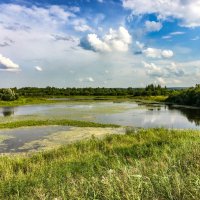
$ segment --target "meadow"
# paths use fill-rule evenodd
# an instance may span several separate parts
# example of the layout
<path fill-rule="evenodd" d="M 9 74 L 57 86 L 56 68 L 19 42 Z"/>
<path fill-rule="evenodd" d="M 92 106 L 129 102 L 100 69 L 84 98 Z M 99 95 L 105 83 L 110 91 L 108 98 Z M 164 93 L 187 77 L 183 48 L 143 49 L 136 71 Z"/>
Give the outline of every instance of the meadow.
<path fill-rule="evenodd" d="M 101 140 L 94 137 L 88 140 L 84 140 L 49 151 L 26 155 L 0 156 L 0 199 L 92 199 L 105 199 L 114 200 L 121 199 L 125 200 L 144 199 L 200 199 L 200 132 L 192 130 L 148 129 L 139 129 L 127 128 L 126 135 L 109 135 Z"/>

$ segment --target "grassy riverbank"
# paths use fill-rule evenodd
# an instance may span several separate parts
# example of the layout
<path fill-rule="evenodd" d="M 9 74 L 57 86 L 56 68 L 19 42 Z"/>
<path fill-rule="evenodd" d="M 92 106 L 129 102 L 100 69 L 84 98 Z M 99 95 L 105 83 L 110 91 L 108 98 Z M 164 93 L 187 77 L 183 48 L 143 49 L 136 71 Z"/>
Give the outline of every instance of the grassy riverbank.
<path fill-rule="evenodd" d="M 1 101 L 0 99 L 0 106 L 17 106 L 24 105 L 39 104 L 43 104 L 56 103 L 63 102 L 82 101 L 100 101 L 104 100 L 111 101 L 120 101 L 135 100 L 140 99 L 138 100 L 143 100 L 156 101 L 161 102 L 168 98 L 166 97 L 168 96 L 149 96 L 145 97 L 141 96 L 136 97 L 128 96 L 86 96 L 66 96 L 63 100 L 63 97 L 51 97 L 45 98 L 37 97 L 20 97 L 19 99 L 12 101 Z"/>
<path fill-rule="evenodd" d="M 111 135 L 102 140 L 98 140 L 94 138 L 88 141 L 82 141 L 54 150 L 33 155 L 28 157 L 24 156 L 0 157 L 0 199 L 80 199 L 105 199 L 114 200 L 121 199 L 125 200 L 144 199 L 200 199 L 200 131 L 195 131 L 156 129 L 142 129 L 136 131 L 128 130 L 126 135 Z"/>
<path fill-rule="evenodd" d="M 30 98 L 25 97 L 21 97 L 18 99 L 14 101 L 0 101 L 0 106 L 17 106 L 24 105 L 41 104 L 57 103 L 64 102 L 81 101 L 104 100 L 113 100 L 122 99 L 124 100 L 129 98 L 123 97 L 103 97 L 98 97 L 88 96 L 84 97 L 82 96 L 78 96 L 68 97 L 67 95 L 67 97 L 63 99 L 63 97 L 52 97 L 44 98 L 38 97 L 40 98 L 34 97 L 28 97 Z"/>
<path fill-rule="evenodd" d="M 38 126 L 55 125 L 64 125 L 68 126 L 83 127 L 114 127 L 120 127 L 119 125 L 111 124 L 103 124 L 92 122 L 83 121 L 71 120 L 67 120 L 63 119 L 59 120 L 53 119 L 55 120 L 30 120 L 16 121 L 4 123 L 0 123 L 0 129 L 13 128 L 25 127 L 32 126 Z"/>
<path fill-rule="evenodd" d="M 169 97 L 167 96 L 137 96 L 139 97 L 135 97 L 132 99 L 137 99 L 142 101 L 146 101 L 161 102 L 165 102 L 165 100 Z"/>
<path fill-rule="evenodd" d="M 1 101 L 0 99 L 0 106 L 17 106 L 24 105 L 39 104 L 43 104 L 56 103 L 65 102 L 82 101 L 90 101 L 107 100 L 112 100 L 110 101 L 120 100 L 124 101 L 125 100 L 129 100 L 130 98 L 131 97 L 121 96 L 105 96 L 100 97 L 96 96 L 70 96 L 62 97 L 58 96 L 54 97 L 53 96 L 51 97 L 20 97 L 19 99 L 12 101 Z"/>
<path fill-rule="evenodd" d="M 32 97 L 28 98 L 24 97 L 20 97 L 19 99 L 12 101 L 1 101 L 0 99 L 0 106 L 17 106 L 22 105 L 37 104 L 49 103 L 53 103 L 57 101 L 52 100 L 48 100 L 45 98 L 40 98 Z"/>

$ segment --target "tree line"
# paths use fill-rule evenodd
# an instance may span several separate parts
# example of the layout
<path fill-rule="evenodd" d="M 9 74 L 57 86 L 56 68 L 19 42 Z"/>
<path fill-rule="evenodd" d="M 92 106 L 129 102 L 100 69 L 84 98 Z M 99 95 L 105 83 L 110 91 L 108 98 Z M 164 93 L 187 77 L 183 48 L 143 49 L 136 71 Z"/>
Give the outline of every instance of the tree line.
<path fill-rule="evenodd" d="M 170 95 L 169 96 L 166 101 L 174 104 L 183 105 L 195 106 L 200 107 L 200 84 L 198 84 L 194 87 L 193 87 L 179 91 L 177 91 L 174 93 Z"/>
<path fill-rule="evenodd" d="M 172 93 L 172 90 L 165 88 L 167 87 L 161 87 L 160 85 L 156 85 L 150 84 L 152 85 L 149 85 L 144 88 L 131 88 L 133 87 L 125 88 L 99 88 L 101 87 L 95 88 L 90 88 L 92 87 L 84 88 L 62 88 L 48 87 L 44 88 L 28 87 L 21 88 L 16 90 L 19 95 L 22 96 L 73 96 L 153 96 L 164 95 L 168 95 Z"/>
<path fill-rule="evenodd" d="M 194 87 L 189 88 L 185 89 L 173 89 L 162 87 L 159 85 L 150 84 L 143 88 L 131 88 L 133 87 L 125 88 L 99 88 L 101 87 L 95 88 L 90 87 L 86 88 L 62 88 L 50 87 L 42 88 L 32 87 L 14 88 L 0 89 L 0 100 L 7 101 L 13 101 L 21 97 L 57 97 L 78 96 L 127 96 L 131 97 L 144 96 L 158 96 L 162 95 L 164 96 L 168 96 L 166 102 L 181 105 L 197 106 L 200 107 L 200 84 L 198 84 Z"/>
<path fill-rule="evenodd" d="M 174 90 L 166 88 L 167 87 L 161 87 L 160 85 L 156 85 L 150 84 L 152 85 L 148 85 L 144 88 L 131 88 L 133 87 L 125 88 L 99 88 L 101 87 L 95 88 L 88 87 L 86 88 L 64 88 L 48 87 L 44 88 L 30 87 L 25 87 L 17 89 L 18 88 L 4 89 L 0 89 L 0 99 L 3 100 L 14 100 L 18 98 L 19 97 L 56 97 L 77 96 L 130 96 L 134 97 L 141 96 L 157 96 L 162 95 L 167 96 L 175 92 L 174 91 Z"/>

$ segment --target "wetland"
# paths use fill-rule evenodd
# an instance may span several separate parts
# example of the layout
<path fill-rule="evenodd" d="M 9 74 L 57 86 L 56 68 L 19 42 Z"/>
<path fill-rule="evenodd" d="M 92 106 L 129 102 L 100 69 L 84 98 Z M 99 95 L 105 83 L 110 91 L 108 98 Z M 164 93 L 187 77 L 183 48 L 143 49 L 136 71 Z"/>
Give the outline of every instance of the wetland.
<path fill-rule="evenodd" d="M 166 105 L 162 103 L 139 101 L 96 101 L 90 100 L 86 101 L 75 101 L 67 100 L 60 102 L 60 98 L 57 103 L 16 106 L 12 106 L 0 107 L 0 127 L 4 129 L 0 129 L 0 153 L 11 153 L 30 152 L 55 148 L 59 147 L 64 144 L 68 144 L 83 139 L 87 139 L 93 136 L 102 136 L 108 134 L 112 134 L 125 133 L 125 127 L 142 128 L 159 128 L 182 129 L 200 129 L 200 109 L 178 106 Z M 117 127 L 118 125 L 121 129 Z"/>

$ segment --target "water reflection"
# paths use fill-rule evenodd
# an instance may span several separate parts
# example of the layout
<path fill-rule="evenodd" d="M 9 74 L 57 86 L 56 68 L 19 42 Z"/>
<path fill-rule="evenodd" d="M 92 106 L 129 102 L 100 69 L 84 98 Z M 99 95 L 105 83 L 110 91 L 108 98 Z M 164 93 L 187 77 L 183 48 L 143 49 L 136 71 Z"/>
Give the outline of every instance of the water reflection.
<path fill-rule="evenodd" d="M 119 104 L 114 102 L 101 102 L 77 102 L 65 103 L 37 105 L 30 105 L 14 107 L 0 107 L 0 115 L 4 117 L 12 116 L 14 118 L 21 116 L 25 117 L 31 116 L 39 118 L 52 119 L 56 118 L 63 119 L 84 120 L 93 121 L 99 123 L 110 123 L 128 126 L 145 127 L 145 128 L 152 127 L 180 128 L 187 128 L 200 129 L 200 109 L 195 109 L 184 107 L 178 107 L 167 105 L 154 103 L 134 102 L 120 102 Z"/>
<path fill-rule="evenodd" d="M 2 109 L 2 113 L 4 117 L 6 117 L 14 115 L 14 107 L 3 107 Z"/>
<path fill-rule="evenodd" d="M 164 106 L 156 103 L 148 103 L 142 102 L 138 102 L 137 104 L 139 108 L 145 107 L 148 111 L 160 111 L 161 110 L 161 106 L 166 109 L 168 109 Z"/>
<path fill-rule="evenodd" d="M 187 118 L 189 122 L 194 123 L 195 123 L 196 126 L 200 126 L 200 109 L 194 108 L 179 107 L 177 108 L 173 106 L 169 106 L 169 108 L 168 106 L 169 110 L 174 110 L 178 111 Z"/>

